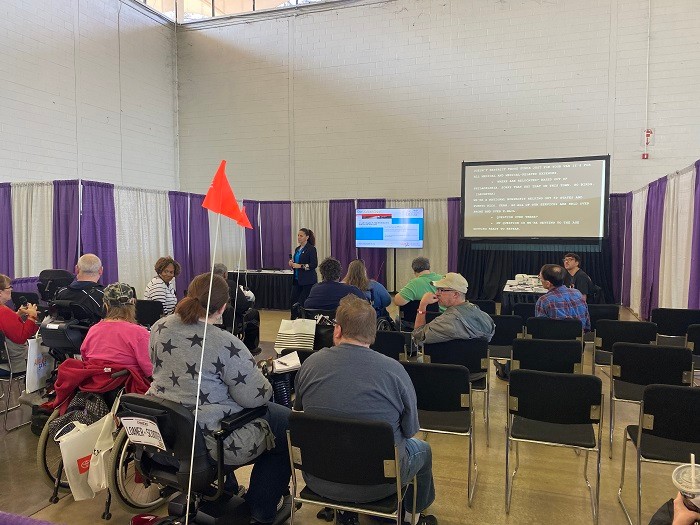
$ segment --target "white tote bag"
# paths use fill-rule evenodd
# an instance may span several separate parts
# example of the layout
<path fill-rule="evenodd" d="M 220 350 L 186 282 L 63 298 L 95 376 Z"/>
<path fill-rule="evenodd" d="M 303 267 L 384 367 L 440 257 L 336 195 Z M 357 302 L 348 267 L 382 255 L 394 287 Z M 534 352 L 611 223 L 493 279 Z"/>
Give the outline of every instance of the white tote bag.
<path fill-rule="evenodd" d="M 37 391 L 46 386 L 46 382 L 51 372 L 54 368 L 54 358 L 48 353 L 49 349 L 41 344 L 41 339 L 28 339 L 27 369 L 26 367 L 26 392 L 29 393 Z"/>
<path fill-rule="evenodd" d="M 300 348 L 313 350 L 316 325 L 315 319 L 303 319 L 299 318 L 294 320 L 282 320 L 275 344 L 275 350 L 279 355 L 285 348 Z"/>
<path fill-rule="evenodd" d="M 115 415 L 119 405 L 121 393 L 113 405 L 111 412 L 94 424 L 102 424 L 100 433 L 93 447 L 88 474 L 88 483 L 91 489 L 96 493 L 106 489 L 108 487 L 107 468 L 114 442 L 114 433 L 117 427 L 116 422 Z"/>
<path fill-rule="evenodd" d="M 65 472 L 73 496 L 75 501 L 94 498 L 95 493 L 88 483 L 88 476 L 94 447 L 102 431 L 105 418 L 113 419 L 111 412 L 90 426 L 79 422 L 74 422 L 75 428 L 58 438 Z"/>

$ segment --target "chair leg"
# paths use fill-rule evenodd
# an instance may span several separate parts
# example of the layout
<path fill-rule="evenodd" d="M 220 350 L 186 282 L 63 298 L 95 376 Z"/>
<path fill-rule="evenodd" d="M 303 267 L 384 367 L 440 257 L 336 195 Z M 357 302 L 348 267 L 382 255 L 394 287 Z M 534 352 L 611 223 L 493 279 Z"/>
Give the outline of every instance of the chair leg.
<path fill-rule="evenodd" d="M 7 423 L 8 413 L 13 410 L 18 408 L 22 405 L 19 403 L 11 407 L 9 406 L 11 399 L 11 390 L 13 379 L 11 376 L 7 384 L 4 394 L 7 396 L 5 406 L 3 422 L 3 427 L 6 432 L 8 432 L 16 429 L 22 427 L 31 423 L 31 418 L 30 420 L 8 428 Z M 14 381 L 17 383 L 17 380 Z"/>
<path fill-rule="evenodd" d="M 626 437 L 623 441 L 623 449 L 622 454 L 621 473 L 620 484 L 618 490 L 618 500 L 623 510 L 628 521 L 629 525 L 633 525 L 631 517 L 627 509 L 622 497 L 622 492 L 624 484 L 626 461 L 626 455 L 627 441 Z"/>
<path fill-rule="evenodd" d="M 611 398 L 610 407 L 610 411 L 609 417 L 610 421 L 609 426 L 609 458 L 612 459 L 613 455 L 613 443 L 614 429 L 615 407 L 615 401 Z"/>
<path fill-rule="evenodd" d="M 484 416 L 486 435 L 486 446 L 490 448 L 490 442 L 489 438 L 490 430 L 489 426 L 490 420 L 490 387 L 485 391 L 484 410 Z"/>
<path fill-rule="evenodd" d="M 505 504 L 506 512 L 508 515 L 510 508 L 510 496 L 511 490 L 510 467 L 510 439 L 508 435 L 506 436 L 505 469 Z"/>
<path fill-rule="evenodd" d="M 637 525 L 641 525 L 641 511 L 642 497 L 641 474 L 641 454 L 637 450 L 637 475 L 636 479 L 637 483 Z"/>
<path fill-rule="evenodd" d="M 589 491 L 589 495 L 591 500 L 591 504 L 592 516 L 595 524 L 597 520 L 597 502 L 593 492 L 593 488 L 588 477 L 589 450 L 585 450 L 584 475 L 584 479 L 587 487 Z"/>
<path fill-rule="evenodd" d="M 602 448 L 599 441 L 598 446 L 597 456 L 596 473 L 596 485 L 595 504 L 596 512 L 594 521 L 595 525 L 598 525 L 600 516 L 600 486 L 601 466 Z"/>
<path fill-rule="evenodd" d="M 476 460 L 475 446 L 473 436 L 473 429 L 469 436 L 469 446 L 468 469 L 468 506 L 471 507 L 475 492 L 478 475 L 478 466 Z M 474 478 L 472 482 L 472 468 L 474 472 Z"/>

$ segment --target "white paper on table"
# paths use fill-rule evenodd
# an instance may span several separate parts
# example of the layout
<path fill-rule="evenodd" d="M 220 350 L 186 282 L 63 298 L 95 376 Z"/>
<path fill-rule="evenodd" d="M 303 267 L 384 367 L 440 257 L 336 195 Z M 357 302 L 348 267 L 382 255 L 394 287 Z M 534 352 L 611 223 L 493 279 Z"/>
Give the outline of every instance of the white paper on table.
<path fill-rule="evenodd" d="M 299 369 L 301 365 L 299 356 L 296 351 L 279 358 L 278 358 L 273 361 L 273 373 L 284 373 L 294 371 Z"/>

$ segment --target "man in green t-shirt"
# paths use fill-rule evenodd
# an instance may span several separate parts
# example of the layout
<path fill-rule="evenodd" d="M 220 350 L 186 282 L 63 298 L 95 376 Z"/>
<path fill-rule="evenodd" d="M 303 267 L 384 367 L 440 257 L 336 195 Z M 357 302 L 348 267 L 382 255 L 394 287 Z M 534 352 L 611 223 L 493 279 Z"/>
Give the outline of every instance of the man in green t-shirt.
<path fill-rule="evenodd" d="M 415 277 L 408 282 L 395 296 L 393 301 L 398 306 L 403 306 L 412 301 L 420 301 L 424 294 L 428 292 L 435 293 L 436 289 L 432 282 L 442 280 L 443 276 L 439 274 L 431 272 L 429 259 L 425 257 L 417 257 L 412 262 L 412 267 Z"/>

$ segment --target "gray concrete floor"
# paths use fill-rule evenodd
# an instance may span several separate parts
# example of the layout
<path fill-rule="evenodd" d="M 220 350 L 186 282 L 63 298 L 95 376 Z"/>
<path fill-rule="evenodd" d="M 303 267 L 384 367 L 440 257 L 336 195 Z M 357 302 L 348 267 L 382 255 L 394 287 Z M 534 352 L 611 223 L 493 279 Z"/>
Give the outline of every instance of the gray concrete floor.
<path fill-rule="evenodd" d="M 496 379 L 491 370 L 491 444 L 486 448 L 483 421 L 478 417 L 475 432 L 479 476 L 473 508 L 467 506 L 466 485 L 467 443 L 466 438 L 430 434 L 427 439 L 432 445 L 437 499 L 429 511 L 438 517 L 440 525 L 455 525 L 465 523 L 497 524 L 508 523 L 586 524 L 591 522 L 590 502 L 583 478 L 583 456 L 577 457 L 572 450 L 524 444 L 520 447 L 521 458 L 520 469 L 515 482 L 510 515 L 506 514 L 504 505 L 505 455 L 506 383 Z M 37 439 L 27 427 L 8 433 L 0 429 L 0 510 L 34 517 L 52 522 L 75 525 L 99 523 L 106 494 L 100 493 L 94 500 L 75 502 L 71 496 L 65 496 L 55 506 L 48 502 L 51 491 L 40 479 L 35 464 Z M 623 427 L 636 422 L 637 412 L 634 407 L 623 404 L 618 407 L 613 461 L 609 459 L 607 441 L 604 437 L 601 473 L 601 524 L 625 524 L 626 520 L 617 502 L 616 495 L 620 476 Z M 643 465 L 643 522 L 647 523 L 653 512 L 676 492 L 670 479 L 673 466 Z M 261 332 L 263 341 L 273 341 L 281 319 L 288 318 L 286 312 L 263 311 Z M 628 459 L 625 491 L 626 501 L 634 503 L 634 462 Z M 300 510 L 297 523 L 322 525 L 315 517 L 318 508 L 307 505 Z M 129 515 L 113 505 L 111 523 L 129 524 Z M 247 484 L 250 468 L 237 470 L 241 483 Z M 605 405 L 604 436 L 608 433 L 607 409 Z M 477 409 L 481 408 L 482 397 L 478 393 L 475 397 Z M 605 393 L 609 387 L 608 378 L 602 375 Z M 589 476 L 595 476 L 594 463 L 589 465 Z M 585 356 L 590 366 L 590 347 Z M 19 416 L 16 411 L 11 414 L 11 420 Z M 628 311 L 623 318 L 633 318 Z M 367 518 L 362 518 L 363 523 L 371 523 Z M 272 345 L 265 344 L 267 353 Z"/>

